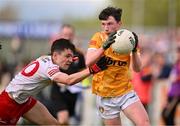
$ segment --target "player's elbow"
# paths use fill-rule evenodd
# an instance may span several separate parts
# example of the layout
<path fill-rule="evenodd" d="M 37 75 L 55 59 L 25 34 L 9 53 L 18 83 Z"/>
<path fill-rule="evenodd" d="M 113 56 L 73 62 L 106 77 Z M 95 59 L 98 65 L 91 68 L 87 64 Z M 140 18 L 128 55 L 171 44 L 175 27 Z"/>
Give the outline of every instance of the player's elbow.
<path fill-rule="evenodd" d="M 136 72 L 140 72 L 142 68 L 140 67 L 142 66 L 136 67 L 138 66 L 135 67 L 134 65 L 133 70 Z"/>
<path fill-rule="evenodd" d="M 140 69 L 134 69 L 135 72 L 140 72 L 142 70 Z"/>

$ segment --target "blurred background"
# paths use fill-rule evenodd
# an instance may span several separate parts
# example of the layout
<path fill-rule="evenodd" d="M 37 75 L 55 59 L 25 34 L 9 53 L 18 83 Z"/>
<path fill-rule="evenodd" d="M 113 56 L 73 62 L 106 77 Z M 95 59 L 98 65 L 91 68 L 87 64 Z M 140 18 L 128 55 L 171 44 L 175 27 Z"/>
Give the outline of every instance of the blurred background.
<path fill-rule="evenodd" d="M 73 25 L 76 31 L 76 36 L 77 40 L 75 43 L 85 54 L 88 47 L 88 42 L 94 33 L 101 30 L 100 27 L 100 23 L 98 19 L 98 15 L 102 9 L 108 6 L 113 6 L 123 8 L 122 22 L 123 22 L 122 28 L 126 28 L 137 33 L 139 37 L 141 50 L 146 64 L 150 65 L 152 78 L 148 80 L 150 83 L 148 87 L 141 90 L 148 90 L 149 93 L 145 102 L 148 106 L 147 110 L 149 114 L 152 125 L 162 125 L 164 124 L 161 118 L 161 113 L 167 101 L 169 82 L 169 76 L 171 69 L 177 58 L 176 49 L 180 44 L 180 0 L 102 0 L 0 0 L 0 44 L 2 49 L 0 51 L 0 91 L 2 91 L 6 85 L 14 75 L 16 73 L 26 64 L 31 60 L 41 55 L 48 54 L 51 43 L 51 38 L 59 32 L 63 24 L 69 24 Z M 81 125 L 102 125 L 101 121 L 96 112 L 94 95 L 91 94 L 91 89 L 89 88 L 83 91 L 83 107 L 80 109 L 83 109 Z M 176 110 L 175 122 L 180 125 L 180 106 L 178 106 Z M 128 120 L 123 123 L 130 125 L 132 125 Z M 45 93 L 48 97 L 48 89 Z M 132 78 L 136 76 L 132 74 Z"/>

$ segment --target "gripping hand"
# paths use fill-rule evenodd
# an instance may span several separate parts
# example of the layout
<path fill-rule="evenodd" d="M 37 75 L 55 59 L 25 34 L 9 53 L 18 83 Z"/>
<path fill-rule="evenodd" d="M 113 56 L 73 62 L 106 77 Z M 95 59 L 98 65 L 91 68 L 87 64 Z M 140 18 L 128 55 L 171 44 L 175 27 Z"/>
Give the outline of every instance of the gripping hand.
<path fill-rule="evenodd" d="M 115 42 L 114 38 L 115 39 L 116 38 L 115 34 L 117 33 L 115 32 L 111 32 L 113 33 L 110 33 L 107 40 L 103 43 L 102 48 L 105 50 L 110 47 L 111 44 Z"/>
<path fill-rule="evenodd" d="M 89 67 L 89 70 L 91 74 L 94 74 L 106 69 L 107 69 L 106 60 L 105 56 L 101 57 L 97 62 L 97 63 Z"/>
<path fill-rule="evenodd" d="M 138 35 L 137 37 L 136 33 L 132 32 L 133 36 L 134 34 L 135 41 L 135 45 L 132 51 L 133 52 L 137 52 L 138 40 Z"/>

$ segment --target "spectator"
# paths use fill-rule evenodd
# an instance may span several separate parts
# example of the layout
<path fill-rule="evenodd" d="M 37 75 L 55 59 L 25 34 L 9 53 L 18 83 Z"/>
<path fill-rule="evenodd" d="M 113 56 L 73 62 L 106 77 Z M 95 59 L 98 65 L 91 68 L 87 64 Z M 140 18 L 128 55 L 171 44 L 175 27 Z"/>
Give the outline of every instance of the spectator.
<path fill-rule="evenodd" d="M 157 79 L 167 79 L 169 76 L 171 69 L 171 65 L 166 62 L 165 54 L 156 52 L 153 57 L 152 59 L 154 60 L 153 67 L 153 76 Z"/>
<path fill-rule="evenodd" d="M 173 67 L 171 72 L 170 75 L 169 80 L 170 78 L 170 87 L 169 87 L 167 103 L 165 107 L 162 112 L 162 117 L 166 125 L 175 125 L 175 121 L 174 123 L 176 109 L 178 105 L 180 102 L 180 47 L 178 47 L 176 53 L 177 51 L 177 57 L 176 62 Z"/>

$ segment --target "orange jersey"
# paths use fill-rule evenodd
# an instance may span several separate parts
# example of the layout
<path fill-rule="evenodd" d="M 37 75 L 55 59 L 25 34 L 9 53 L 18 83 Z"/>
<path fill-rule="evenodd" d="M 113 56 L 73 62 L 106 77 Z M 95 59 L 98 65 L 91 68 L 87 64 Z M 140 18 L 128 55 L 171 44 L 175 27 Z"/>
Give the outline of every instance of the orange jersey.
<path fill-rule="evenodd" d="M 107 58 L 108 69 L 105 70 L 98 73 L 93 76 L 92 85 L 92 92 L 100 96 L 105 97 L 113 97 L 122 95 L 128 92 L 133 89 L 131 82 L 130 82 L 131 80 L 129 68 L 130 62 L 130 54 L 123 55 L 117 54 L 113 52 L 111 47 L 105 51 L 105 55 Z M 107 39 L 108 35 L 103 32 L 97 32 L 92 38 L 89 45 L 89 48 L 95 48 L 97 49 L 101 47 L 103 42 Z"/>

